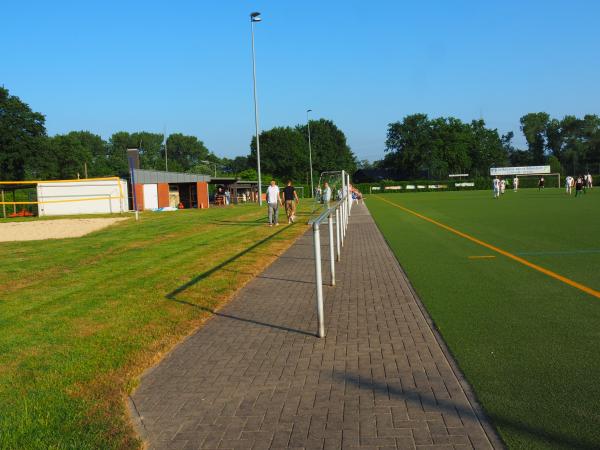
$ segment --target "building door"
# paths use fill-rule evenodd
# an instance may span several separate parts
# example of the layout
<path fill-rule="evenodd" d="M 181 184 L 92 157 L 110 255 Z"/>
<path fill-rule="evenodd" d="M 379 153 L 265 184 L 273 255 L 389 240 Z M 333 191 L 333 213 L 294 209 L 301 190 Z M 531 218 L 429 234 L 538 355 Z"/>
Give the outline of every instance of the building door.
<path fill-rule="evenodd" d="M 157 184 L 143 184 L 144 209 L 158 209 L 158 189 Z"/>
<path fill-rule="evenodd" d="M 177 208 L 180 202 L 180 198 L 179 189 L 178 185 L 169 185 L 169 203 L 170 207 Z"/>

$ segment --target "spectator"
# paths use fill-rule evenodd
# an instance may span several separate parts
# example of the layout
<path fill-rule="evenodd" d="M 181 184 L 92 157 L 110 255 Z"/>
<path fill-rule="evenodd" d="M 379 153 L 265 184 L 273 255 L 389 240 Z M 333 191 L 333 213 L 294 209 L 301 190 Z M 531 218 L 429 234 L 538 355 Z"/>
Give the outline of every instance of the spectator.
<path fill-rule="evenodd" d="M 277 185 L 275 180 L 271 180 L 270 185 L 267 189 L 266 197 L 268 206 L 268 214 L 269 226 L 278 226 L 278 219 L 279 205 L 282 204 L 279 187 Z"/>

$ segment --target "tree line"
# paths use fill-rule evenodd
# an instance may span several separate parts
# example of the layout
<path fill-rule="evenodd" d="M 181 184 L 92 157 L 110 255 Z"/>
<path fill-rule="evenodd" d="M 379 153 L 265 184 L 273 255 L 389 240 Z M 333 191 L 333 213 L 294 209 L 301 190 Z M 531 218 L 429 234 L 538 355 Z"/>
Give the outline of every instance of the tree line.
<path fill-rule="evenodd" d="M 573 174 L 600 170 L 600 118 L 595 115 L 586 115 L 582 118 L 567 116 L 561 119 L 552 118 L 545 112 L 527 114 L 520 118 L 521 129 L 527 144 L 527 149 L 518 149 L 513 145 L 514 133 L 509 132 L 501 136 L 497 129 L 488 128 L 482 119 L 466 123 L 454 117 L 429 118 L 425 113 L 406 116 L 404 120 L 388 124 L 385 158 L 372 166 L 392 170 L 397 178 L 431 178 L 442 179 L 453 173 L 468 173 L 474 176 L 483 176 L 489 174 L 489 167 L 536 165 L 550 164 L 552 172 L 569 173 Z M 367 161 L 361 165 L 370 167 Z"/>
<path fill-rule="evenodd" d="M 345 135 L 332 120 L 322 119 L 309 121 L 312 152 L 313 177 L 324 171 L 344 169 L 352 174 L 358 168 L 383 168 L 396 179 L 434 178 L 442 179 L 453 173 L 468 173 L 474 176 L 488 176 L 490 167 L 550 164 L 553 172 L 576 174 L 589 171 L 600 172 L 600 116 L 586 114 L 582 119 L 571 115 L 558 120 L 543 112 L 525 114 L 519 122 L 528 147 L 520 150 L 513 145 L 514 133 L 500 134 L 497 129 L 489 128 L 483 119 L 465 122 L 453 117 L 430 118 L 425 114 L 412 114 L 388 125 L 384 159 L 371 164 L 367 161 L 358 161 L 348 144 Z M 215 164 L 219 174 L 257 180 L 256 137 L 251 138 L 249 155 L 231 159 L 215 156 L 198 137 L 175 133 L 165 137 L 162 133 L 117 131 L 107 140 L 88 131 L 74 131 L 49 137 L 45 128 L 45 117 L 0 86 L 0 180 L 46 179 L 107 176 L 126 176 L 128 172 L 126 148 L 139 148 L 141 169 L 165 170 L 165 152 L 168 157 L 168 170 L 195 173 L 213 173 Z M 294 126 L 279 126 L 260 133 L 262 175 L 309 184 L 310 180 L 309 159 L 309 125 L 303 124 Z"/>
<path fill-rule="evenodd" d="M 164 134 L 143 131 L 131 133 L 123 131 L 116 132 L 108 140 L 88 131 L 74 131 L 49 137 L 46 131 L 44 114 L 34 111 L 17 97 L 10 94 L 7 89 L 0 87 L 0 180 L 49 179 L 66 179 L 79 177 L 128 176 L 127 148 L 138 148 L 140 153 L 140 168 L 145 169 L 166 170 L 165 155 L 169 171 L 212 174 L 216 165 L 218 174 L 256 180 L 256 138 L 252 137 L 249 155 L 232 158 L 220 158 L 212 152 L 197 137 L 176 133 L 165 138 Z M 310 178 L 307 125 L 299 125 L 295 127 L 277 127 L 260 133 L 262 173 L 280 179 L 291 178 L 298 182 L 304 182 Z M 356 159 L 347 144 L 345 135 L 332 121 L 321 119 L 310 123 L 313 154 L 313 167 L 315 174 L 328 170 L 344 169 L 351 172 L 356 169 Z"/>

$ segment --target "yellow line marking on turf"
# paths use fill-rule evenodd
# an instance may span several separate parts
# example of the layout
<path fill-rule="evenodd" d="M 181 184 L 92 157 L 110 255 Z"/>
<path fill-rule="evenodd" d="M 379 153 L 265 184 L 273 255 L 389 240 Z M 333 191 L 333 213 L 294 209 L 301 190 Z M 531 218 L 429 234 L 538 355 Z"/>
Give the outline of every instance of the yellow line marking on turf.
<path fill-rule="evenodd" d="M 496 258 L 496 256 L 492 255 L 483 255 L 481 256 L 468 256 L 469 259 L 489 259 Z"/>
<path fill-rule="evenodd" d="M 373 196 L 376 198 L 435 225 L 473 242 L 509 258 L 564 283 L 582 291 L 592 296 L 600 299 L 600 292 L 594 289 L 584 285 L 524 259 L 500 248 L 494 246 L 483 241 L 435 220 L 430 218 L 410 209 L 378 196 Z"/>

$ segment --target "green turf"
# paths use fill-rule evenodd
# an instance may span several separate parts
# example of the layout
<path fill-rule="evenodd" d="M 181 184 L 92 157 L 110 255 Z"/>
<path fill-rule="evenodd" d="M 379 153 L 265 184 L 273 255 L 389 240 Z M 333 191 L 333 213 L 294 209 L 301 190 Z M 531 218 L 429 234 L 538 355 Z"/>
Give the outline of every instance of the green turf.
<path fill-rule="evenodd" d="M 266 227 L 266 210 L 251 206 L 144 214 L 138 224 L 132 219 L 82 238 L 0 244 L 2 263 L 0 267 L 0 448 L 74 448 L 134 448 L 140 445 L 128 421 L 124 398 L 143 370 L 157 361 L 162 354 L 210 315 L 210 310 L 226 301 L 236 289 L 251 278 L 290 244 L 306 228 L 302 224 L 272 228 Z"/>
<path fill-rule="evenodd" d="M 500 200 L 493 200 L 491 192 L 480 191 L 413 194 L 387 194 L 369 197 L 368 207 L 476 393 L 506 443 L 512 448 L 600 448 L 600 300 L 386 203 L 383 199 L 396 203 L 508 251 L 596 290 L 600 290 L 600 192 L 591 192 L 579 198 L 568 197 L 557 189 L 529 189 L 514 193 L 510 190 Z M 467 256 L 496 255 L 491 259 L 471 259 Z"/>

